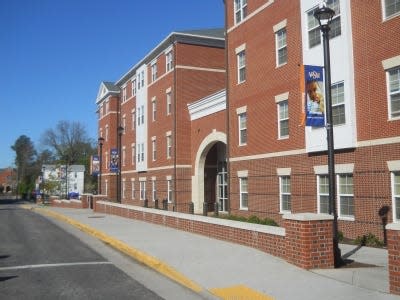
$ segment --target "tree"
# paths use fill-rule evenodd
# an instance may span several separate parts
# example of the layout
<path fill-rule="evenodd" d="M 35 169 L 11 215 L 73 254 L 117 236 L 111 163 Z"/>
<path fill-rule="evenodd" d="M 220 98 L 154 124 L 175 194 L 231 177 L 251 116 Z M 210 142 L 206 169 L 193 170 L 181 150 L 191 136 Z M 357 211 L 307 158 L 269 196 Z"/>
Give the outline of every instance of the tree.
<path fill-rule="evenodd" d="M 63 120 L 65 121 L 59 121 L 55 129 L 47 129 L 41 137 L 42 144 L 49 147 L 57 162 L 61 165 L 67 165 L 78 164 L 85 165 L 85 186 L 91 185 L 89 190 L 92 190 L 93 180 L 89 173 L 89 158 L 98 152 L 94 142 L 88 136 L 85 128 L 80 122 L 71 122 Z"/>
<path fill-rule="evenodd" d="M 18 192 L 22 194 L 24 198 L 34 186 L 34 180 L 37 175 L 34 168 L 34 164 L 36 155 L 36 151 L 32 142 L 29 137 L 25 135 L 21 135 L 15 142 L 11 149 L 15 151 L 16 155 L 15 162 L 17 169 L 17 178 Z"/>

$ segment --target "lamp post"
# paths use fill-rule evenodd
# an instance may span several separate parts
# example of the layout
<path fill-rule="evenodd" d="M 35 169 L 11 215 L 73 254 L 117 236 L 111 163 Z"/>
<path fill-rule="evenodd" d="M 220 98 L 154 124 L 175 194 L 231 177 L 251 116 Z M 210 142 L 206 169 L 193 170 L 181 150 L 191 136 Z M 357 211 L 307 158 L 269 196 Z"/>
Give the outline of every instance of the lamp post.
<path fill-rule="evenodd" d="M 98 192 L 101 196 L 102 192 L 101 189 L 102 181 L 101 183 L 102 169 L 102 149 L 104 141 L 104 139 L 103 137 L 99 137 L 98 139 L 99 151 L 99 166 L 98 183 Z"/>
<path fill-rule="evenodd" d="M 335 172 L 334 149 L 334 140 L 333 133 L 332 112 L 331 89 L 331 78 L 330 57 L 329 38 L 330 24 L 335 14 L 335 11 L 327 6 L 325 1 L 314 11 L 314 17 L 318 20 L 323 37 L 324 61 L 325 84 L 326 118 L 327 141 L 328 153 L 328 170 L 329 192 L 329 214 L 333 214 L 333 235 L 334 267 L 336 268 L 343 264 L 341 257 L 341 252 L 339 248 L 338 229 L 338 218 L 336 204 L 336 187 Z"/>
<path fill-rule="evenodd" d="M 117 130 L 118 136 L 118 158 L 118 162 L 117 181 L 117 202 L 120 203 L 121 203 L 121 161 L 121 146 L 122 134 L 124 130 L 125 129 L 121 126 L 118 126 Z"/>

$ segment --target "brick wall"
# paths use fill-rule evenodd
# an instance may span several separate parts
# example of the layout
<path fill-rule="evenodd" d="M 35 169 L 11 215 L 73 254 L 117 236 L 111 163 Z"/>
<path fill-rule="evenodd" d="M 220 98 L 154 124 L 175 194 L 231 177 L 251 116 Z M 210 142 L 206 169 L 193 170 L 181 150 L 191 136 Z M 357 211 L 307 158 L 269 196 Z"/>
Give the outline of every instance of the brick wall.
<path fill-rule="evenodd" d="M 285 259 L 289 262 L 302 268 L 308 269 L 315 268 L 333 268 L 332 239 L 332 218 L 326 215 L 306 214 L 287 216 L 283 227 L 278 227 L 245 223 L 195 215 L 191 215 L 179 213 L 132 206 L 102 201 L 97 201 L 95 207 L 95 211 L 105 213 L 152 223 L 207 236 L 252 247 L 273 255 Z"/>
<path fill-rule="evenodd" d="M 390 293 L 400 295 L 400 224 L 391 223 L 386 226 L 387 230 L 387 240 L 388 258 L 389 266 L 388 264 L 389 272 L 389 277 Z"/>

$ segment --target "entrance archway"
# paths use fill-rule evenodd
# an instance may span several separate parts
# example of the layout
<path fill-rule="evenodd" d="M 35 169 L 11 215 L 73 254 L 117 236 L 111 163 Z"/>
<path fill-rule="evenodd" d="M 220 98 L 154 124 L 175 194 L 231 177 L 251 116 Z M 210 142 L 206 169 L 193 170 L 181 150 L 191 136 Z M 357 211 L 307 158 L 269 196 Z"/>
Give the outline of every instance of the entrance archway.
<path fill-rule="evenodd" d="M 220 210 L 227 210 L 227 184 L 226 180 L 227 176 L 226 163 L 226 136 L 224 133 L 214 131 L 204 139 L 200 145 L 196 155 L 195 168 L 195 173 L 192 177 L 192 200 L 194 204 L 195 213 L 202 213 L 203 209 L 203 202 L 209 202 L 209 210 L 212 210 L 215 202 L 218 202 Z"/>

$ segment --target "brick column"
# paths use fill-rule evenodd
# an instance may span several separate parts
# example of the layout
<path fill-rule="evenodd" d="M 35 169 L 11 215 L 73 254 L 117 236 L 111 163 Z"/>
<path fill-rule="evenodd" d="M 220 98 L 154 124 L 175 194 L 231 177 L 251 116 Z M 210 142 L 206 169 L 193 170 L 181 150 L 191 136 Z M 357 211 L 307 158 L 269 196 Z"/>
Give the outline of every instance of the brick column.
<path fill-rule="evenodd" d="M 387 225 L 386 224 L 387 234 L 387 239 L 388 259 L 389 281 L 390 293 L 400 295 L 400 223 L 392 223 Z"/>
<path fill-rule="evenodd" d="M 305 269 L 324 268 L 334 268 L 333 239 L 333 216 L 324 214 L 304 213 L 299 214 L 289 214 L 283 216 L 286 233 L 285 241 L 286 247 L 286 252 L 285 254 L 287 261 Z"/>

